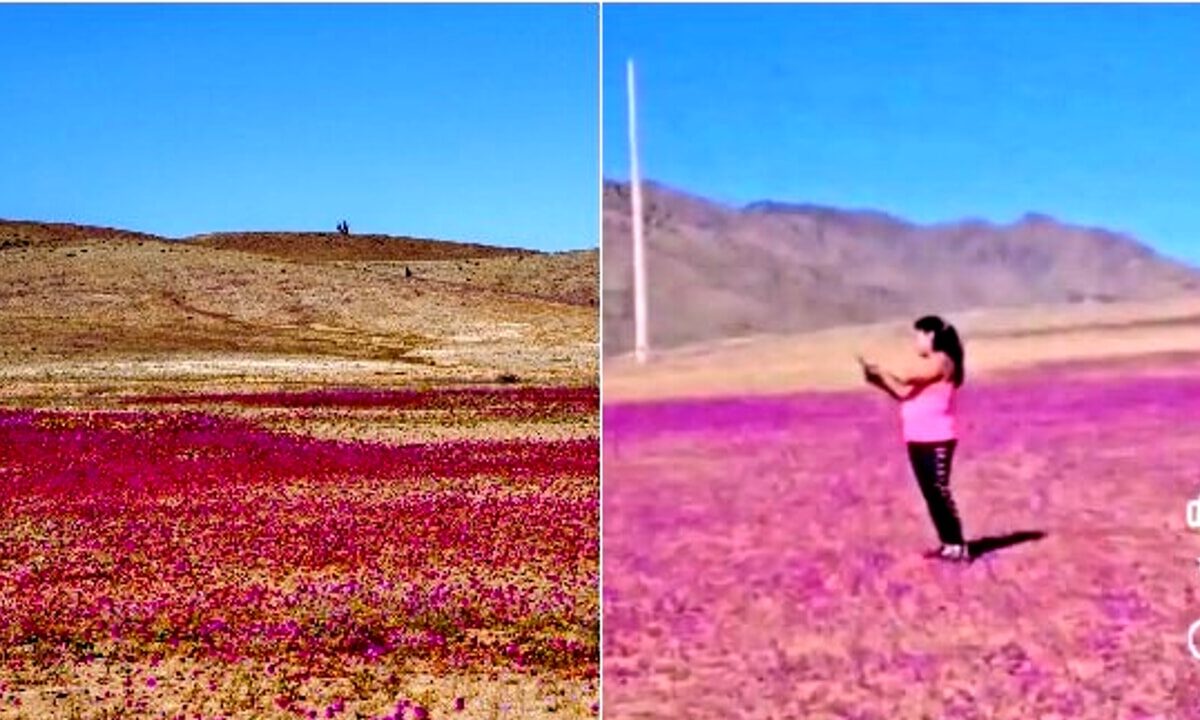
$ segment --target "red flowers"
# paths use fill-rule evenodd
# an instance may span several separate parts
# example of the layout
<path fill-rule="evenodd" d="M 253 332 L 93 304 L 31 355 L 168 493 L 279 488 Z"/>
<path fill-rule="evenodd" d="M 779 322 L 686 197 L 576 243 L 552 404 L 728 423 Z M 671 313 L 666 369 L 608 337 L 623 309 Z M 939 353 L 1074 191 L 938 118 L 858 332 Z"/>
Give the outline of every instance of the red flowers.
<path fill-rule="evenodd" d="M 0 642 L 17 662 L 34 665 L 110 651 L 131 659 L 180 655 L 219 663 L 249 658 L 309 668 L 312 673 L 335 674 L 352 662 L 454 668 L 516 666 L 509 647 L 516 647 L 521 661 L 578 674 L 594 674 L 599 655 L 595 626 L 598 603 L 598 440 L 461 441 L 400 445 L 326 440 L 266 430 L 247 421 L 194 411 L 77 412 L 0 410 L 0 608 Z M 268 401 L 288 408 L 331 402 L 401 411 L 431 406 L 501 417 L 597 413 L 595 388 L 576 389 L 274 395 Z M 227 396 L 231 403 L 267 403 L 267 396 Z M 342 713 L 345 701 L 320 706 L 326 714 Z M 295 704 L 283 694 L 275 700 L 281 710 Z"/>

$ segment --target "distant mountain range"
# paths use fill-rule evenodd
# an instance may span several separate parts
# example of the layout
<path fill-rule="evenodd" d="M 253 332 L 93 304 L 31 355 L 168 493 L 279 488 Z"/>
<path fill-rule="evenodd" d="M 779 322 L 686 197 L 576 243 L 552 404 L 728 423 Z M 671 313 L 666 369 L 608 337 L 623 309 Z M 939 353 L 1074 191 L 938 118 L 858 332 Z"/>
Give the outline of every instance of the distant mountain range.
<path fill-rule="evenodd" d="M 652 345 L 661 348 L 764 332 L 792 332 L 937 312 L 1038 303 L 1110 302 L 1200 293 L 1200 271 L 1164 257 L 1132 237 L 1102 229 L 1076 226 L 1033 212 L 1007 225 L 973 219 L 923 226 L 881 212 L 766 201 L 734 208 L 650 182 L 643 185 Z M 629 184 L 606 181 L 603 193 L 603 338 L 605 355 L 618 354 L 631 350 L 633 330 Z"/>

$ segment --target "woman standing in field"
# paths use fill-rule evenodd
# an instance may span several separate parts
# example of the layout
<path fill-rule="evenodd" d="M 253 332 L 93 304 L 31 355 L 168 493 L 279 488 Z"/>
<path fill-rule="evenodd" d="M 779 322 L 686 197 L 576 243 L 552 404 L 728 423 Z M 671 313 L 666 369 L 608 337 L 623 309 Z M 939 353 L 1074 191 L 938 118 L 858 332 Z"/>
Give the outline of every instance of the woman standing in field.
<path fill-rule="evenodd" d="M 970 552 L 964 538 L 960 520 L 949 486 L 952 461 L 957 443 L 956 394 L 964 379 L 964 350 L 956 329 L 938 316 L 925 316 L 914 323 L 917 356 L 910 369 L 902 374 L 893 373 L 860 358 L 866 380 L 899 402 L 904 437 L 910 461 L 941 542 L 940 548 L 927 556 L 953 561 L 971 561 Z"/>

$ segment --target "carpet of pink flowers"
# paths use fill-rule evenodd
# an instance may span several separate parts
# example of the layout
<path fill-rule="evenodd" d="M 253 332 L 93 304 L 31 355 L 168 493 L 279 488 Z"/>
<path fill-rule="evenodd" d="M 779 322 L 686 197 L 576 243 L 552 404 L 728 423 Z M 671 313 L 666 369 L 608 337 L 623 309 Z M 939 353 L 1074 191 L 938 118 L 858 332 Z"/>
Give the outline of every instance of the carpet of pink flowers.
<path fill-rule="evenodd" d="M 514 389 L 484 391 L 344 392 L 138 399 L 129 410 L 0 409 L 0 717 L 372 717 L 485 716 L 466 679 L 451 697 L 430 690 L 421 697 L 404 696 L 402 678 L 418 675 L 455 678 L 548 677 L 593 682 L 598 671 L 598 443 L 596 438 L 557 440 L 468 440 L 402 445 L 324 439 L 266 429 L 218 408 L 243 403 L 285 408 L 342 406 L 400 413 L 432 409 L 530 422 L 569 416 L 597 418 L 597 389 Z M 576 714 L 591 715 L 594 695 L 573 699 Z M 494 706 L 485 715 L 505 717 L 505 707 Z"/>
<path fill-rule="evenodd" d="M 921 557 L 937 540 L 900 443 L 895 405 L 878 393 L 863 392 L 605 406 L 604 414 L 604 713 L 606 718 L 803 718 L 817 720 L 1027 720 L 1031 719 L 1186 720 L 1200 717 L 1200 664 L 1187 653 L 1186 630 L 1200 615 L 1200 537 L 1186 528 L 1185 503 L 1200 494 L 1200 376 L 1186 370 L 1106 376 L 1061 366 L 968 385 L 962 395 L 963 432 L 952 483 L 968 535 L 981 555 L 971 566 L 952 566 Z"/>

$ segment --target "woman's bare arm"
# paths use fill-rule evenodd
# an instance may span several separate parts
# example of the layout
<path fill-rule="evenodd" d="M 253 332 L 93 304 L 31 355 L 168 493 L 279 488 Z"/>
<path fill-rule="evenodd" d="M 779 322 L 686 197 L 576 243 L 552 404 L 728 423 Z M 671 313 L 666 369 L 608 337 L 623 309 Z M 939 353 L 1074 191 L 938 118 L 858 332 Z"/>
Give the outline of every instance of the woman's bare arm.
<path fill-rule="evenodd" d="M 876 385 L 897 401 L 902 401 L 912 397 L 919 392 L 920 387 L 915 387 L 899 381 L 889 373 L 885 372 L 880 372 L 876 377 Z"/>
<path fill-rule="evenodd" d="M 878 366 L 859 357 L 858 359 L 863 369 L 864 377 L 868 383 L 884 392 L 897 401 L 903 400 L 904 396 L 899 388 L 887 378 Z"/>
<path fill-rule="evenodd" d="M 882 373 L 891 381 L 906 390 L 906 395 L 915 394 L 926 386 L 943 379 L 947 376 L 947 370 L 944 358 L 938 355 L 918 358 L 911 367 L 900 373 L 886 371 Z"/>

